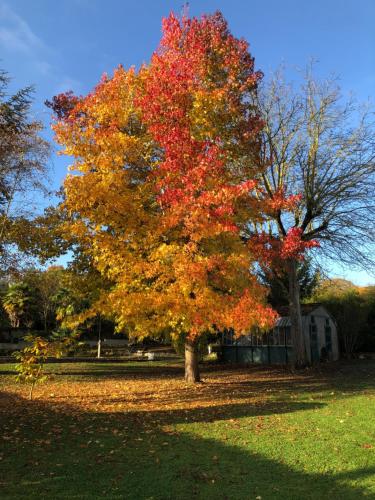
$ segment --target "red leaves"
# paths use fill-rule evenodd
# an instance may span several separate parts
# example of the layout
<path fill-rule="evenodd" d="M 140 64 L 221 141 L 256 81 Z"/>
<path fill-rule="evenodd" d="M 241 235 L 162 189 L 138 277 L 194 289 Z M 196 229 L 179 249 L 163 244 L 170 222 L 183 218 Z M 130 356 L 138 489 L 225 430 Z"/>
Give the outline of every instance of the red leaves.
<path fill-rule="evenodd" d="M 234 327 L 237 335 L 247 333 L 251 327 L 265 328 L 266 329 L 275 324 L 278 315 L 271 307 L 265 306 L 257 300 L 254 300 L 254 295 L 247 289 L 245 289 L 240 299 L 237 303 L 233 310 L 233 317 L 232 324 Z M 249 325 L 249 311 L 251 311 L 251 321 Z"/>
<path fill-rule="evenodd" d="M 277 238 L 266 233 L 262 232 L 255 236 L 249 241 L 249 245 L 259 261 L 267 266 L 276 268 L 283 264 L 282 262 L 289 259 L 303 260 L 304 253 L 306 249 L 319 246 L 319 242 L 315 240 L 304 241 L 302 237 L 302 229 L 298 227 L 291 227 L 284 238 Z"/>
<path fill-rule="evenodd" d="M 45 101 L 46 106 L 52 109 L 58 119 L 60 120 L 68 118 L 69 114 L 75 107 L 79 101 L 79 97 L 75 96 L 72 91 L 69 91 L 53 96 L 52 101 Z"/>
<path fill-rule="evenodd" d="M 277 237 L 262 231 L 249 240 L 249 246 L 262 265 L 276 269 L 282 267 L 284 262 L 289 259 L 303 260 L 305 251 L 310 248 L 319 246 L 319 242 L 315 240 L 306 241 L 303 237 L 303 229 L 297 226 L 293 226 L 283 235 L 281 234 Z M 263 193 L 260 203 L 264 206 L 264 213 L 272 218 L 276 217 L 279 214 L 293 213 L 297 208 L 302 199 L 302 195 L 286 195 L 285 190 L 281 188 L 272 193 Z"/>
<path fill-rule="evenodd" d="M 172 14 L 163 21 L 163 36 L 158 50 L 153 55 L 150 67 L 143 71 L 143 92 L 138 99 L 143 118 L 155 140 L 162 146 L 164 156 L 155 173 L 157 179 L 158 199 L 166 215 L 166 225 L 183 224 L 187 232 L 196 239 L 199 233 L 207 237 L 207 230 L 210 226 L 214 235 L 218 231 L 237 231 L 234 218 L 236 201 L 254 188 L 255 182 L 251 180 L 245 183 L 234 177 L 229 171 L 226 164 L 228 155 L 224 140 L 232 120 L 240 124 L 235 133 L 241 133 L 243 142 L 259 131 L 259 119 L 247 113 L 244 104 L 246 97 L 255 87 L 261 75 L 253 71 L 254 63 L 247 50 L 247 43 L 230 35 L 225 21 L 221 14 L 217 13 L 212 16 L 189 19 L 185 17 L 179 20 Z M 216 115 L 227 119 L 221 130 L 215 120 Z M 201 231 L 205 219 L 206 231 Z"/>
<path fill-rule="evenodd" d="M 291 211 L 296 208 L 296 207 L 303 197 L 299 194 L 295 195 L 286 196 L 283 189 L 279 189 L 273 193 L 271 198 L 267 202 L 268 207 L 271 214 L 276 213 L 280 210 Z"/>
<path fill-rule="evenodd" d="M 298 259 L 302 259 L 304 251 L 308 248 L 319 246 L 319 244 L 316 240 L 306 241 L 302 240 L 302 229 L 297 227 L 292 227 L 288 232 L 282 242 L 280 255 L 282 259 L 294 258 Z"/>

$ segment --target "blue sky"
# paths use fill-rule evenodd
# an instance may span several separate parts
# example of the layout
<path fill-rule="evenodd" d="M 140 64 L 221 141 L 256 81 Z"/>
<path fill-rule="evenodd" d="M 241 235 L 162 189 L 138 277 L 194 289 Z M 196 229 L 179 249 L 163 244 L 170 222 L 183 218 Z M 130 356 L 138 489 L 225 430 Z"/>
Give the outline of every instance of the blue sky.
<path fill-rule="evenodd" d="M 104 71 L 110 73 L 118 64 L 139 66 L 143 61 L 148 61 L 160 38 L 161 18 L 171 11 L 181 12 L 183 1 L 133 0 L 61 0 L 57 2 L 49 0 L 0 0 L 0 66 L 8 71 L 13 78 L 12 86 L 16 88 L 33 83 L 36 87 L 35 116 L 49 125 L 49 111 L 42 105 L 46 99 L 59 92 L 70 89 L 79 94 L 87 93 L 96 83 Z M 312 57 L 318 61 L 317 73 L 321 75 L 335 74 L 339 76 L 341 86 L 345 94 L 351 91 L 361 100 L 375 99 L 375 0 L 317 0 L 313 2 L 300 0 L 191 0 L 188 11 L 193 15 L 221 10 L 227 19 L 232 32 L 247 39 L 257 67 L 267 75 L 281 63 L 285 62 L 292 76 L 296 67 L 303 67 Z M 332 269 L 332 275 L 344 277 L 363 285 L 375 281 L 368 273 L 338 268 Z M 52 186 L 57 189 L 65 176 L 69 160 L 53 155 Z"/>

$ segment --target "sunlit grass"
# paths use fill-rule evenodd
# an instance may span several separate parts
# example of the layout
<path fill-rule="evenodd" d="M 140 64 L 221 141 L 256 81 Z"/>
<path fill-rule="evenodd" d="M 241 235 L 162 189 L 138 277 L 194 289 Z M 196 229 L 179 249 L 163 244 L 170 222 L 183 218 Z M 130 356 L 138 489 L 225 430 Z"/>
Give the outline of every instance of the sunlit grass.
<path fill-rule="evenodd" d="M 26 388 L 15 384 L 11 366 L 0 365 L 1 377 L 1 400 L 3 441 L 0 450 L 0 482 L 1 498 L 33 498 L 218 499 L 286 499 L 327 498 L 334 499 L 375 498 L 375 363 L 346 365 L 295 375 L 276 369 L 210 369 L 203 372 L 203 384 L 188 386 L 183 381 L 181 363 L 142 363 L 56 364 L 48 366 L 52 379 L 36 389 L 36 401 L 25 400 Z"/>

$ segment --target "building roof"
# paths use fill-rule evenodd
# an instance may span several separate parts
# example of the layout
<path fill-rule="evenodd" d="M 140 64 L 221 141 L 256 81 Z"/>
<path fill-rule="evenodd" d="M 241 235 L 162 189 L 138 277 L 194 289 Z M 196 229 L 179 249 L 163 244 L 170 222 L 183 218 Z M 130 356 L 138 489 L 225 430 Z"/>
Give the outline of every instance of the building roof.
<path fill-rule="evenodd" d="M 291 325 L 290 318 L 289 316 L 285 316 L 283 317 L 279 317 L 276 322 L 275 325 L 275 327 L 290 327 Z"/>
<path fill-rule="evenodd" d="M 280 316 L 274 325 L 277 327 L 284 327 L 291 326 L 289 311 L 289 306 L 283 306 L 278 308 L 277 307 L 277 311 Z M 335 320 L 334 318 L 321 303 L 311 303 L 309 304 L 301 304 L 301 308 L 302 316 L 307 316 L 313 312 L 317 309 L 321 307 L 332 320 L 335 324 Z"/>
<path fill-rule="evenodd" d="M 301 304 L 301 310 L 302 316 L 306 316 L 306 315 L 310 314 L 319 307 L 325 307 L 320 303 L 311 303 L 307 304 Z M 288 306 L 283 306 L 276 308 L 276 309 L 278 313 L 281 317 L 289 317 L 290 314 Z M 288 325 L 283 325 L 286 326 Z"/>

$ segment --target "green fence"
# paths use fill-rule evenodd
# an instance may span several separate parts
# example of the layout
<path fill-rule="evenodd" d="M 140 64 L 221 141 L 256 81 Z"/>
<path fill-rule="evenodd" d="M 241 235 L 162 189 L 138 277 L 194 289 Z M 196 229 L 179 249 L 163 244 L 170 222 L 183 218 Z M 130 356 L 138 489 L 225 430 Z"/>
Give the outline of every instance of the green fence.
<path fill-rule="evenodd" d="M 222 349 L 223 361 L 229 363 L 252 364 L 289 364 L 293 359 L 293 348 L 289 346 L 238 346 L 234 345 L 232 346 L 223 346 Z"/>

